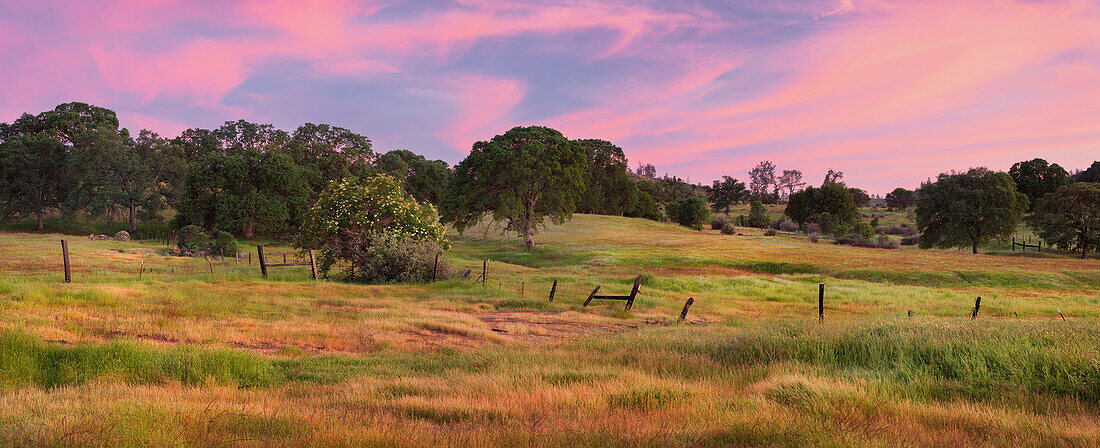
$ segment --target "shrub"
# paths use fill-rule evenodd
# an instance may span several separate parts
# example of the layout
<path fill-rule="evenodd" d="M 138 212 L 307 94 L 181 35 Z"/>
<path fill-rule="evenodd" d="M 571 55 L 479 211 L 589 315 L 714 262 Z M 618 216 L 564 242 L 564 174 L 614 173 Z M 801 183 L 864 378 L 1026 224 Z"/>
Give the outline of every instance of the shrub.
<path fill-rule="evenodd" d="M 736 227 L 731 223 L 727 222 L 722 226 L 721 231 L 722 234 L 731 235 L 736 234 Z"/>
<path fill-rule="evenodd" d="M 212 238 L 195 225 L 189 225 L 179 230 L 178 237 L 177 246 L 183 254 L 195 256 L 219 255 L 223 256 L 227 254 L 234 256 L 236 255 L 238 248 L 234 237 L 227 232 L 219 230 L 215 231 Z"/>
<path fill-rule="evenodd" d="M 810 222 L 803 224 L 802 229 L 804 233 L 811 234 L 821 234 L 821 226 L 814 222 Z"/>
<path fill-rule="evenodd" d="M 790 220 L 786 218 L 784 218 L 771 224 L 771 228 L 774 229 L 786 232 L 797 232 L 799 229 L 799 225 Z"/>
<path fill-rule="evenodd" d="M 777 231 L 773 229 L 769 229 L 763 234 L 766 236 L 775 236 L 777 233 Z"/>
<path fill-rule="evenodd" d="M 693 196 L 672 202 L 667 207 L 667 214 L 672 221 L 686 227 L 694 228 L 701 230 L 703 224 L 709 218 L 710 212 L 705 201 L 701 198 Z"/>
<path fill-rule="evenodd" d="M 901 225 L 895 225 L 880 227 L 875 227 L 875 232 L 881 234 L 891 235 L 908 236 L 912 236 L 916 234 L 916 231 L 908 226 L 906 223 Z"/>
<path fill-rule="evenodd" d="M 761 201 L 753 201 L 750 210 L 750 214 L 748 215 L 746 225 L 751 227 L 764 228 L 768 227 L 770 223 L 770 219 L 768 216 L 766 209 Z"/>
<path fill-rule="evenodd" d="M 217 230 L 213 234 L 210 244 L 210 249 L 208 253 L 224 256 L 228 254 L 235 257 L 238 251 L 238 246 L 233 235 L 225 231 Z"/>
<path fill-rule="evenodd" d="M 177 247 L 185 251 L 199 251 L 204 249 L 209 243 L 209 237 L 203 232 L 201 228 L 195 225 L 189 225 L 179 229 L 177 236 Z"/>
<path fill-rule="evenodd" d="M 874 228 L 870 224 L 866 223 L 860 223 L 855 225 L 853 231 L 861 236 L 865 239 L 869 239 L 874 237 L 875 233 Z"/>
<path fill-rule="evenodd" d="M 837 237 L 835 244 L 847 245 L 852 246 L 869 248 L 892 249 L 898 249 L 898 242 L 892 241 L 881 235 L 875 240 L 868 239 L 857 233 L 851 233 L 841 237 Z"/>
<path fill-rule="evenodd" d="M 898 249 L 899 245 L 897 241 L 892 240 L 888 239 L 885 235 L 878 235 L 878 236 L 875 242 L 875 248 L 892 249 Z"/>
<path fill-rule="evenodd" d="M 808 237 L 810 242 L 813 243 L 818 243 L 820 238 L 820 235 L 816 233 L 810 233 Z"/>
<path fill-rule="evenodd" d="M 901 245 L 905 246 L 920 245 L 920 235 L 912 235 L 914 236 L 909 236 L 901 238 Z"/>
<path fill-rule="evenodd" d="M 878 216 L 873 216 L 872 220 L 871 220 L 870 224 L 873 228 L 877 228 L 878 227 L 880 223 L 879 218 Z"/>
<path fill-rule="evenodd" d="M 729 218 L 725 216 L 721 215 L 715 215 L 711 220 L 711 226 L 712 230 L 719 230 L 724 229 L 725 225 L 729 224 Z"/>
<path fill-rule="evenodd" d="M 348 280 L 374 282 L 405 281 L 423 279 L 425 270 L 433 267 L 435 254 L 450 247 L 444 236 L 446 230 L 440 223 L 435 209 L 432 205 L 419 203 L 403 189 L 399 181 L 387 175 L 379 175 L 361 181 L 354 177 L 330 183 L 311 210 L 303 225 L 296 244 L 305 249 L 316 249 L 320 251 L 318 263 L 319 271 L 327 277 L 333 267 L 339 263 L 346 268 L 344 275 Z M 407 261 L 395 260 L 394 257 L 408 257 Z"/>

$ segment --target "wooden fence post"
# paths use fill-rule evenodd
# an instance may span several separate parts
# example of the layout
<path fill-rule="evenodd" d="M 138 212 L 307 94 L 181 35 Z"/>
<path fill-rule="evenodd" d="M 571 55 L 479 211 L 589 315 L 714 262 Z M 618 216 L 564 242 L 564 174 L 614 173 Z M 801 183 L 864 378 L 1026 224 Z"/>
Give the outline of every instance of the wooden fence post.
<path fill-rule="evenodd" d="M 251 258 L 251 254 L 250 251 L 247 255 L 248 261 L 248 265 L 251 266 L 252 264 Z"/>
<path fill-rule="evenodd" d="M 435 259 L 433 271 L 432 281 L 434 282 L 437 281 L 438 274 L 439 262 L 440 253 L 437 252 Z"/>
<path fill-rule="evenodd" d="M 312 275 L 314 280 L 318 280 L 318 274 L 315 259 L 314 252 L 312 249 L 308 251 Z"/>
<path fill-rule="evenodd" d="M 71 271 L 69 255 L 68 250 L 67 240 L 63 239 L 61 241 L 63 254 L 64 274 L 66 283 L 71 283 Z"/>
<path fill-rule="evenodd" d="M 549 296 L 549 302 L 553 301 L 556 290 L 557 285 L 558 283 L 558 279 L 554 279 L 554 280 Z"/>
<path fill-rule="evenodd" d="M 521 285 L 520 294 L 521 298 L 523 298 L 525 293 L 525 278 L 524 276 L 521 280 Z"/>
<path fill-rule="evenodd" d="M 258 260 L 260 265 L 261 271 L 263 278 L 267 279 L 267 268 L 263 251 L 263 246 L 258 244 L 257 248 L 258 252 Z"/>
<path fill-rule="evenodd" d="M 823 283 L 819 285 L 819 301 L 818 305 L 819 317 L 819 321 L 823 321 L 824 317 L 824 292 L 825 286 Z"/>
<path fill-rule="evenodd" d="M 689 308 L 694 302 L 694 301 L 693 297 L 689 297 L 689 298 L 686 302 L 683 308 L 679 319 L 680 321 L 684 321 L 685 320 L 689 310 Z"/>
<path fill-rule="evenodd" d="M 283 253 L 282 255 L 283 259 L 283 263 L 285 264 L 286 262 L 287 264 L 286 253 Z"/>
<path fill-rule="evenodd" d="M 483 266 L 482 281 L 484 287 L 486 285 L 487 277 L 487 269 L 488 259 L 484 259 L 483 262 Z"/>
<path fill-rule="evenodd" d="M 144 260 L 141 261 L 141 262 L 138 280 L 141 280 L 144 270 Z"/>
<path fill-rule="evenodd" d="M 212 265 L 212 261 L 210 258 L 206 258 L 206 261 L 208 261 L 208 265 L 209 269 L 211 275 L 215 274 L 214 273 Z"/>
<path fill-rule="evenodd" d="M 599 290 L 601 286 L 597 285 L 585 301 L 583 306 L 587 307 L 593 298 Z"/>
<path fill-rule="evenodd" d="M 1056 308 L 1060 316 L 1063 321 L 1066 321 L 1064 314 L 1061 312 L 1059 308 Z"/>
<path fill-rule="evenodd" d="M 974 308 L 972 312 L 972 320 L 976 319 L 976 317 L 979 311 L 980 307 L 981 298 L 979 295 L 976 299 Z"/>
<path fill-rule="evenodd" d="M 638 293 L 640 286 L 642 275 L 638 275 L 635 279 L 632 290 L 627 301 L 625 308 L 627 311 L 631 310 L 635 299 Z"/>

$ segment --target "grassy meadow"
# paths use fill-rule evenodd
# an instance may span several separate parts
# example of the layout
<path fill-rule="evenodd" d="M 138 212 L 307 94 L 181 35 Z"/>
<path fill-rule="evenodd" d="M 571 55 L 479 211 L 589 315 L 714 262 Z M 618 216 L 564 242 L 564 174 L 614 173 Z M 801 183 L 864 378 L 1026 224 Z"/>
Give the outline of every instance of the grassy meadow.
<path fill-rule="evenodd" d="M 356 285 L 312 280 L 306 267 L 272 268 L 269 280 L 260 278 L 254 242 L 241 244 L 253 257 L 211 261 L 177 257 L 156 241 L 110 242 L 56 234 L 0 233 L 0 445 L 9 446 L 793 446 L 1100 446 L 1100 260 L 988 255 L 910 248 L 883 250 L 814 243 L 795 235 L 764 236 L 760 229 L 743 229 L 736 237 L 638 219 L 577 214 L 569 224 L 544 228 L 530 252 L 497 227 L 450 235 L 454 248 L 445 255 L 452 271 L 474 270 L 470 278 L 409 285 Z M 596 284 L 604 294 L 626 294 L 636 274 L 644 276 L 639 297 L 630 313 L 616 300 L 581 304 Z M 59 240 L 69 239 L 74 283 L 63 283 Z M 817 290 L 825 283 L 825 320 L 817 321 Z M 269 257 L 297 256 L 290 247 L 268 247 Z M 488 282 L 474 284 L 485 258 L 490 259 Z M 696 299 L 685 322 L 676 321 L 687 298 Z M 969 317 L 977 296 L 983 297 L 977 320 Z M 546 300 L 553 280 L 559 281 L 554 302 Z M 881 222 L 904 221 L 904 213 Z"/>

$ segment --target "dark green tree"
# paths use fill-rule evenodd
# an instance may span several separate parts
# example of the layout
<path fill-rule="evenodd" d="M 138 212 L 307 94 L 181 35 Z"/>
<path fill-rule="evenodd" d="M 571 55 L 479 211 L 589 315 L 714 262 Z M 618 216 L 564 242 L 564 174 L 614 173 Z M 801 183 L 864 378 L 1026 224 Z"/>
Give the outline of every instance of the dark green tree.
<path fill-rule="evenodd" d="M 623 215 L 632 212 L 638 201 L 638 188 L 628 175 L 628 163 L 622 149 L 607 141 L 596 139 L 575 140 L 585 151 L 588 164 L 585 176 L 585 190 L 578 201 L 577 212 L 610 215 Z"/>
<path fill-rule="evenodd" d="M 903 210 L 914 205 L 915 199 L 913 191 L 912 191 L 900 187 L 896 188 L 885 196 L 885 202 L 888 208 L 894 210 Z"/>
<path fill-rule="evenodd" d="M 819 188 L 809 187 L 790 196 L 784 213 L 793 220 L 800 224 L 815 222 L 827 227 L 844 227 L 854 222 L 858 216 L 858 211 L 850 190 L 841 183 L 835 182 L 829 182 Z"/>
<path fill-rule="evenodd" d="M 537 228 L 547 218 L 556 223 L 561 223 L 570 218 L 575 209 L 578 198 L 584 191 L 584 175 L 587 163 L 584 149 L 554 129 L 540 126 L 514 128 L 490 140 L 475 143 L 469 155 L 456 166 L 454 178 L 441 206 L 443 222 L 452 223 L 460 232 L 478 223 L 488 213 L 492 213 L 494 220 L 506 223 L 506 230 L 515 231 L 523 240 L 525 247 L 532 249 Z"/>
<path fill-rule="evenodd" d="M 706 201 L 699 197 L 695 196 L 677 200 L 671 203 L 667 207 L 667 212 L 669 219 L 683 226 L 692 228 L 697 230 L 701 230 L 703 224 L 709 220 L 710 215 Z"/>
<path fill-rule="evenodd" d="M 371 165 L 375 158 L 370 139 L 344 128 L 322 124 L 306 123 L 296 129 L 286 147 L 286 151 L 297 165 L 303 168 L 303 174 L 315 194 L 319 194 L 330 181 L 342 179 L 349 176 L 364 177 L 374 171 Z"/>
<path fill-rule="evenodd" d="M 453 173 L 446 162 L 439 160 L 428 160 L 424 156 L 413 153 L 407 150 L 394 150 L 379 156 L 376 162 L 376 166 L 379 171 L 402 181 L 405 190 L 413 196 L 417 201 L 440 205 Z"/>
<path fill-rule="evenodd" d="M 92 214 L 101 214 L 118 209 L 126 216 L 129 232 L 135 232 L 139 217 L 144 221 L 160 219 L 159 211 L 163 208 L 164 176 L 176 166 L 167 158 L 168 142 L 150 131 L 142 130 L 137 139 L 131 139 L 125 134 L 113 135 L 107 131 L 99 131 L 95 142 L 86 153 L 89 167 L 85 170 L 89 178 L 85 185 L 92 190 L 87 200 Z"/>
<path fill-rule="evenodd" d="M 1047 195 L 1041 200 L 1029 222 L 1042 239 L 1064 250 L 1071 248 L 1081 251 L 1081 258 L 1087 258 L 1089 248 L 1095 244 L 1100 244 L 1100 183 L 1079 182 L 1072 185 L 1061 188 Z"/>
<path fill-rule="evenodd" d="M 1050 164 L 1045 160 L 1038 157 L 1029 161 L 1023 161 L 1015 163 L 1008 172 L 1016 184 L 1017 191 L 1027 195 L 1029 202 L 1029 209 L 1037 204 L 1045 195 L 1073 182 L 1066 170 L 1057 164 Z"/>
<path fill-rule="evenodd" d="M 984 168 L 973 168 L 965 173 L 940 175 L 935 182 L 923 185 L 917 195 L 916 222 L 921 233 L 921 248 L 932 248 L 971 247 L 974 254 L 978 253 L 979 246 L 997 238 L 1007 238 L 1014 232 L 1019 221 L 1027 208 L 1028 201 L 1026 195 L 1017 191 L 1015 183 L 1007 173 L 994 172 Z"/>
<path fill-rule="evenodd" d="M 713 211 L 717 213 L 722 212 L 729 216 L 731 207 L 745 200 L 749 194 L 745 184 L 729 176 L 724 176 L 719 180 L 715 180 L 708 192 L 708 199 L 712 204 Z"/>
<path fill-rule="evenodd" d="M 1094 161 L 1089 168 L 1079 173 L 1075 176 L 1075 180 L 1079 182 L 1085 182 L 1100 183 L 1100 161 Z"/>
<path fill-rule="evenodd" d="M 768 227 L 771 223 L 770 217 L 763 203 L 758 200 L 754 200 L 750 206 L 750 212 L 747 218 L 746 224 L 751 227 L 764 228 Z"/>
<path fill-rule="evenodd" d="M 68 149 L 58 139 L 46 132 L 41 132 L 36 134 L 11 136 L 4 138 L 0 144 L 0 217 L 9 217 L 35 216 L 37 221 L 36 230 L 43 229 L 44 216 L 51 211 L 59 210 L 72 187 L 72 182 L 66 174 L 66 167 L 69 154 Z"/>
<path fill-rule="evenodd" d="M 870 203 L 870 197 L 867 192 L 859 188 L 852 187 L 848 189 L 851 192 L 854 202 L 857 207 L 864 207 Z"/>

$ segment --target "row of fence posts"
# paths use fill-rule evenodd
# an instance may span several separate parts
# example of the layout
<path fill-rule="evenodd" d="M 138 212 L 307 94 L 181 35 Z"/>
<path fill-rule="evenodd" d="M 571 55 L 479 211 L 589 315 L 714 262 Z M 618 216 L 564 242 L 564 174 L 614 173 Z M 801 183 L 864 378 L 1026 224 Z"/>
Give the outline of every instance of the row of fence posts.
<path fill-rule="evenodd" d="M 284 252 L 282 264 L 267 264 L 262 245 L 258 245 L 257 249 L 259 262 L 262 275 L 266 280 L 269 267 L 302 266 L 310 266 L 313 279 L 318 281 L 318 274 L 313 250 L 308 250 L 309 261 L 300 263 L 288 263 Z M 585 307 L 594 299 L 627 300 L 626 310 L 630 310 L 640 287 L 641 276 L 639 274 L 635 280 L 632 292 L 629 296 L 601 296 L 597 294 L 601 286 L 597 285 L 584 303 Z M 70 259 L 67 240 L 61 239 L 65 282 L 69 284 L 72 280 Z M 818 293 L 818 309 L 819 321 L 824 321 L 825 301 L 825 283 L 820 283 Z M 473 282 L 481 282 L 484 287 L 487 283 L 489 259 L 485 258 L 483 262 L 482 274 Z M 982 298 L 978 295 L 971 313 L 971 319 L 975 320 L 979 312 Z M 686 319 L 689 308 L 694 302 L 694 297 L 689 297 L 682 310 L 680 320 Z M 553 302 L 558 286 L 558 279 L 554 278 L 549 294 L 549 302 Z M 432 278 L 435 282 L 438 278 L 439 260 L 440 254 L 436 253 Z M 524 297 L 525 281 L 525 276 L 521 284 L 520 297 Z M 142 260 L 138 279 L 140 280 L 144 272 L 144 260 Z M 212 260 L 206 258 L 211 274 L 213 274 Z M 1057 309 L 1062 321 L 1066 320 L 1064 313 Z M 907 314 L 910 318 L 914 315 L 910 309 Z M 251 264 L 251 256 L 249 252 L 248 257 L 249 266 Z M 465 273 L 464 278 L 468 277 L 469 270 Z"/>

